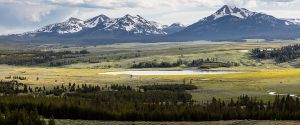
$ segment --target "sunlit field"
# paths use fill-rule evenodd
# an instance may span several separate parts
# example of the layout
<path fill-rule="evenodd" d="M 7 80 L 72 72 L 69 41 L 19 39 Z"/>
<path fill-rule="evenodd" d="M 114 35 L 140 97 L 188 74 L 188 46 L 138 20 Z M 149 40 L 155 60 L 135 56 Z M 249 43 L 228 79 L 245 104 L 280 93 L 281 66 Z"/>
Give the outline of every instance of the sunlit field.
<path fill-rule="evenodd" d="M 196 101 L 206 101 L 213 97 L 221 98 L 227 100 L 245 94 L 259 98 L 268 100 L 274 98 L 267 93 L 274 92 L 288 94 L 299 94 L 300 85 L 299 80 L 300 70 L 294 67 L 298 64 L 298 60 L 286 63 L 277 64 L 271 60 L 255 60 L 250 58 L 247 52 L 256 47 L 266 48 L 273 47 L 296 43 L 287 41 L 286 43 L 279 43 L 275 42 L 271 44 L 265 43 L 248 42 L 244 43 L 232 43 L 228 42 L 222 43 L 196 43 L 192 42 L 184 43 L 166 43 L 130 44 L 106 45 L 91 46 L 83 47 L 92 53 L 85 57 L 80 58 L 97 58 L 99 55 L 107 57 L 105 61 L 101 61 L 98 63 L 80 63 L 68 65 L 60 67 L 32 66 L 18 66 L 0 65 L 1 72 L 0 77 L 3 81 L 8 76 L 24 76 L 28 78 L 20 82 L 36 86 L 41 86 L 52 87 L 58 85 L 71 83 L 84 84 L 89 84 L 105 86 L 115 84 L 129 85 L 134 87 L 147 84 L 193 84 L 200 88 L 196 90 L 190 91 Z M 208 70 L 225 71 L 233 71 L 238 73 L 230 74 L 206 75 L 177 75 L 142 76 L 120 75 L 102 75 L 98 73 L 118 71 L 143 70 L 179 70 L 190 69 L 185 67 L 161 68 L 144 68 L 134 69 L 130 68 L 130 63 L 141 61 L 166 60 L 172 62 L 180 58 L 188 60 L 200 58 L 217 58 L 223 61 L 233 60 L 238 61 L 242 64 L 238 67 L 224 68 L 214 68 Z M 46 48 L 54 51 L 78 49 L 75 45 L 68 48 Z M 139 57 L 124 57 L 136 52 L 140 49 L 143 56 Z M 184 49 L 178 51 L 179 46 Z M 110 64 L 110 68 L 106 67 Z M 191 70 L 199 70 L 195 68 Z"/>

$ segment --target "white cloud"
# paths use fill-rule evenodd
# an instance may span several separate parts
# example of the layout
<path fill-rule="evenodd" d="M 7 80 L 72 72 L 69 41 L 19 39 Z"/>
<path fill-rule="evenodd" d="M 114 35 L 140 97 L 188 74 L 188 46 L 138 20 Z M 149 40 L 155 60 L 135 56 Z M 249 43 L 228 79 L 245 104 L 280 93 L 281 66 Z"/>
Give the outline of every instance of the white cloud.
<path fill-rule="evenodd" d="M 15 8 L 15 7 L 11 9 L 11 13 L 12 13 L 21 20 L 26 20 L 34 22 L 38 22 L 41 21 L 41 18 L 49 14 L 50 14 L 50 13 L 52 9 L 47 6 L 28 6 L 26 7 L 22 7 L 22 11 L 19 11 L 20 8 Z"/>
<path fill-rule="evenodd" d="M 1 3 L 0 6 L 0 19 L 8 20 L 15 22 L 13 21 L 18 21 L 18 20 L 26 22 L 26 21 L 33 22 L 39 22 L 43 16 L 45 16 L 51 13 L 51 11 L 55 9 L 56 8 L 52 6 L 42 5 L 37 5 L 26 3 L 28 4 L 16 3 L 7 3 L 5 4 Z"/>
<path fill-rule="evenodd" d="M 1 27 L 0 25 L 0 32 L 1 30 L 0 35 L 2 35 L 13 34 L 26 32 L 30 30 L 32 30 L 32 28 L 30 27 L 24 27 L 20 28 L 16 27 Z"/>
<path fill-rule="evenodd" d="M 65 6 L 66 5 L 70 6 L 85 7 L 110 9 L 125 8 L 154 8 L 169 7 L 173 7 L 177 8 L 181 6 L 206 6 L 210 7 L 219 6 L 226 4 L 230 4 L 234 5 L 245 6 L 249 7 L 250 6 L 256 6 L 258 2 L 264 2 L 268 3 L 281 2 L 279 3 L 287 2 L 285 3 L 291 2 L 298 1 L 296 0 L 47 0 L 43 2 L 57 5 L 61 5 Z"/>
<path fill-rule="evenodd" d="M 254 5 L 252 4 L 259 0 L 8 0 L 10 1 L 4 0 L 0 0 L 0 3 L 11 4 L 21 4 L 40 5 L 44 4 L 48 5 L 52 5 L 72 7 L 93 8 L 111 9 L 126 8 L 153 8 L 170 7 L 177 8 L 181 6 L 190 6 L 188 7 L 197 6 L 209 6 L 207 7 L 219 6 L 225 4 L 246 5 Z M 267 0 L 261 0 L 264 1 L 269 1 Z M 284 1 L 282 0 L 276 0 L 279 1 Z"/>

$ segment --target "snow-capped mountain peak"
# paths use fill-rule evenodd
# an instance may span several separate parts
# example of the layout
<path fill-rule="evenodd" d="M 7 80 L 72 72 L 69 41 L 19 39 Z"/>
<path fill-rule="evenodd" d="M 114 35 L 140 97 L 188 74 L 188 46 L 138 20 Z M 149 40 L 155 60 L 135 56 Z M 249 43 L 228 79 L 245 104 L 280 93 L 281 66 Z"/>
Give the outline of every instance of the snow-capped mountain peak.
<path fill-rule="evenodd" d="M 266 14 L 257 12 L 253 12 L 243 8 L 239 8 L 226 5 L 217 10 L 213 15 L 206 17 L 182 30 L 173 34 L 172 33 L 172 37 L 177 37 L 177 39 L 182 39 L 186 40 L 187 38 L 193 40 L 205 39 L 212 40 L 236 39 L 255 38 L 271 38 L 282 37 L 280 38 L 287 37 L 294 37 L 298 35 L 297 33 L 300 32 L 300 28 L 293 26 L 288 26 L 286 20 L 279 19 L 271 15 Z"/>
<path fill-rule="evenodd" d="M 85 26 L 85 27 L 92 28 L 97 26 L 97 25 L 105 23 L 111 20 L 108 16 L 101 14 L 101 15 L 91 18 L 85 21 L 84 20 Z"/>
<path fill-rule="evenodd" d="M 256 12 L 253 12 L 248 10 L 244 8 L 240 8 L 233 6 L 225 5 L 213 14 L 215 20 L 222 17 L 227 16 L 234 16 L 239 18 L 244 19 L 248 17 L 256 14 Z"/>
<path fill-rule="evenodd" d="M 105 28 L 104 29 L 104 30 L 113 31 L 117 31 L 115 30 L 122 31 L 122 30 L 128 32 L 135 34 L 142 34 L 146 35 L 157 34 L 165 34 L 162 30 L 156 27 L 152 22 L 148 21 L 142 17 L 138 15 L 137 16 L 133 16 L 128 14 L 120 18 L 117 18 L 107 23 Z"/>
<path fill-rule="evenodd" d="M 84 21 L 81 20 L 73 17 L 72 17 L 67 20 L 61 23 L 52 24 L 41 28 L 33 32 L 30 33 L 38 33 L 42 32 L 55 33 L 63 34 L 68 33 L 73 33 L 81 31 L 85 24 L 84 25 Z"/>
<path fill-rule="evenodd" d="M 149 22 L 142 17 L 138 15 L 134 16 L 128 14 L 123 17 L 118 19 L 121 19 L 118 21 L 125 21 L 125 23 L 147 23 Z"/>

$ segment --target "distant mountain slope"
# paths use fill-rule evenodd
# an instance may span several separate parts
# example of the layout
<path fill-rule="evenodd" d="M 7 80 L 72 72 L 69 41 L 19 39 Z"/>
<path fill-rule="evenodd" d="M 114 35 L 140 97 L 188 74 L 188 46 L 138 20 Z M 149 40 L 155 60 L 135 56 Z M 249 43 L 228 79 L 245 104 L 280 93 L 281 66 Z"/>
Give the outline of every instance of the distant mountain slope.
<path fill-rule="evenodd" d="M 113 19 L 111 19 L 105 15 L 101 14 L 101 15 L 91 18 L 85 21 L 84 22 L 86 28 L 94 28 L 98 26 L 103 27 L 104 25 L 105 24 L 112 20 Z"/>
<path fill-rule="evenodd" d="M 299 31 L 299 27 L 286 20 L 278 19 L 272 16 L 266 14 L 254 12 L 248 10 L 244 8 L 230 7 L 232 6 L 225 5 L 220 9 L 213 14 L 189 26 L 183 30 L 179 32 L 169 35 L 169 39 L 184 40 L 217 40 L 233 39 L 252 38 L 295 38 L 300 36 Z"/>
<path fill-rule="evenodd" d="M 167 33 L 168 34 L 172 34 L 180 31 L 186 28 L 186 26 L 182 24 L 178 23 L 173 23 L 173 24 L 164 28 L 163 27 L 163 31 Z"/>

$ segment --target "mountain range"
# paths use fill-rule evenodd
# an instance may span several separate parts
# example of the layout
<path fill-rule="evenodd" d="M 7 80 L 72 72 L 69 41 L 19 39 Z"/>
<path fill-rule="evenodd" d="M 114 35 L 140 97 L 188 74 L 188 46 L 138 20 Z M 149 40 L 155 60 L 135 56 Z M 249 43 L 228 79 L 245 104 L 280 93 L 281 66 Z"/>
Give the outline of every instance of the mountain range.
<path fill-rule="evenodd" d="M 78 19 L 73 17 L 63 22 L 45 26 L 34 31 L 18 34 L 13 34 L 0 37 L 0 40 L 13 41 L 26 41 L 49 42 L 92 42 L 101 43 L 124 42 L 139 42 L 180 41 L 203 40 L 226 40 L 249 39 L 293 39 L 300 38 L 300 19 L 280 19 L 263 13 L 255 12 L 242 8 L 225 5 L 211 15 L 202 19 L 195 23 L 188 26 L 183 25 L 179 23 L 175 23 L 171 25 L 163 25 L 156 22 L 147 20 L 138 15 L 134 16 L 128 14 L 119 18 L 111 18 L 105 15 L 101 15 L 85 20 Z"/>

